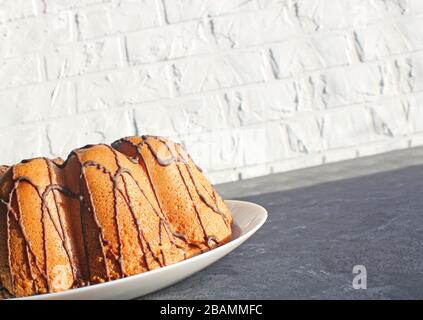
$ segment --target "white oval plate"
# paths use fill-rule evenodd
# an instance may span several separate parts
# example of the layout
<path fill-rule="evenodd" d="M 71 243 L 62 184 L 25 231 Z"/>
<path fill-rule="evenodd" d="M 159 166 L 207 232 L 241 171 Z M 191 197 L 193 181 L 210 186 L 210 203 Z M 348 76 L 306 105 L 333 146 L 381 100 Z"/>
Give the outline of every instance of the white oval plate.
<path fill-rule="evenodd" d="M 229 243 L 210 251 L 180 262 L 161 268 L 144 273 L 117 280 L 95 285 L 79 288 L 57 293 L 38 295 L 20 299 L 36 300 L 73 299 L 83 300 L 84 299 L 131 299 L 145 295 L 174 284 L 209 266 L 229 253 L 239 246 L 255 233 L 264 223 L 267 218 L 267 211 L 262 207 L 256 204 L 242 201 L 228 200 L 226 202 L 230 209 L 233 215 L 233 238 Z"/>

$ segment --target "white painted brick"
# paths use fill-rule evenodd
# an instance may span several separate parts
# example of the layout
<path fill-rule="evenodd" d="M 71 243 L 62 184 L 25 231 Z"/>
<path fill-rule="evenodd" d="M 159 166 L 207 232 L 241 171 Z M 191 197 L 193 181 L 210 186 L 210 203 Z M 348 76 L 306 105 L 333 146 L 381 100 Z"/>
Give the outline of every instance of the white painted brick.
<path fill-rule="evenodd" d="M 98 113 L 67 118 L 59 121 L 55 121 L 49 124 L 47 129 L 50 152 L 54 156 L 59 156 L 66 157 L 71 150 L 92 143 L 110 143 L 122 137 L 127 136 L 133 133 L 132 122 L 128 111 L 120 110 L 116 110 L 106 113 Z"/>
<path fill-rule="evenodd" d="M 240 135 L 235 131 L 218 131 L 214 132 L 201 134 L 194 134 L 183 138 L 182 142 L 186 149 L 197 164 L 207 172 L 212 170 L 217 171 L 240 167 L 243 167 L 243 159 L 242 142 L 240 139 Z"/>
<path fill-rule="evenodd" d="M 409 13 L 413 13 L 410 9 L 410 4 L 409 0 L 399 0 L 393 1 L 377 0 L 377 2 L 376 3 L 380 6 L 377 8 L 382 8 L 383 13 L 387 15 L 394 16 L 400 16 Z"/>
<path fill-rule="evenodd" d="M 89 75 L 79 80 L 77 84 L 77 103 L 79 111 L 94 110 L 117 107 L 170 97 L 170 85 L 166 66 L 156 66 L 154 67 L 136 68 L 128 70 L 125 69 L 96 75 Z"/>
<path fill-rule="evenodd" d="M 351 26 L 360 26 L 372 24 L 379 19 L 402 15 L 409 11 L 407 0 L 392 1 L 376 0 L 371 1 L 365 0 L 339 0 L 335 1 L 329 0 L 298 0 L 294 1 L 278 0 L 259 0 L 261 7 L 267 10 L 277 12 L 281 15 L 282 14 L 292 22 L 297 23 L 304 31 L 309 32 L 324 30 L 331 30 L 345 28 Z"/>
<path fill-rule="evenodd" d="M 409 142 L 409 147 L 423 146 L 423 132 L 418 132 L 420 133 L 415 133 L 410 137 Z"/>
<path fill-rule="evenodd" d="M 273 162 L 293 157 L 295 156 L 289 147 L 288 139 L 289 141 L 287 126 L 281 123 L 269 123 L 266 127 L 264 140 L 258 142 L 259 144 L 263 144 L 265 147 L 265 153 L 267 158 L 267 162 Z M 244 141 L 248 144 L 247 140 Z M 248 162 L 248 160 L 245 161 Z"/>
<path fill-rule="evenodd" d="M 29 57 L 6 59 L 0 62 L 0 89 L 33 83 L 40 81 L 42 76 L 41 73 L 41 63 L 40 59 L 36 56 L 27 56 Z"/>
<path fill-rule="evenodd" d="M 244 164 L 248 166 L 280 161 L 285 159 L 294 158 L 312 153 L 315 149 L 320 150 L 320 135 L 314 119 L 308 118 L 303 119 L 286 123 L 281 123 L 273 122 L 265 125 L 248 127 L 239 129 L 240 140 L 242 141 L 242 146 L 244 158 Z"/>
<path fill-rule="evenodd" d="M 122 49 L 120 47 L 120 42 L 118 38 L 107 38 L 107 39 L 84 43 L 80 43 L 57 48 L 52 50 L 46 54 L 47 71 L 49 79 L 58 79 L 70 76 L 82 75 L 82 74 L 118 68 L 123 65 Z"/>
<path fill-rule="evenodd" d="M 264 125 L 247 127 L 239 129 L 238 133 L 242 148 L 243 162 L 245 166 L 259 165 L 260 164 L 273 162 L 288 158 L 295 156 L 295 152 L 292 151 L 289 146 L 289 139 L 287 127 L 283 124 L 279 123 L 271 123 Z"/>
<path fill-rule="evenodd" d="M 270 121 L 286 119 L 294 115 L 300 109 L 298 105 L 296 87 L 293 81 L 281 81 L 274 84 L 250 88 L 242 88 L 235 90 L 229 90 L 219 95 L 220 104 L 227 115 L 228 121 L 232 127 L 236 127 L 260 123 L 264 123 Z"/>
<path fill-rule="evenodd" d="M 235 12 L 239 13 L 244 11 L 255 10 L 255 5 L 254 0 L 164 0 L 167 21 L 171 23 L 201 18 L 203 17 L 220 15 Z"/>
<path fill-rule="evenodd" d="M 380 139 L 374 130 L 371 114 L 365 107 L 359 106 L 348 108 L 335 109 L 323 116 L 322 136 L 324 143 L 326 149 L 340 148 L 354 146 L 375 141 Z"/>
<path fill-rule="evenodd" d="M 406 93 L 423 91 L 423 53 L 416 53 L 416 54 L 405 56 L 397 59 L 395 63 L 399 86 L 400 91 Z"/>
<path fill-rule="evenodd" d="M 230 181 L 379 153 L 423 144 L 423 36 L 422 1 L 418 0 L 246 0 L 0 0 L 0 142 L 0 161 L 10 163 L 36 155 L 66 156 L 71 149 L 90 143 L 110 142 L 122 136 L 136 134 L 159 134 L 181 141 L 215 182 Z"/>
<path fill-rule="evenodd" d="M 347 36 L 343 34 L 333 34 L 329 35 L 310 38 L 301 38 L 290 40 L 278 45 L 272 46 L 270 50 L 270 55 L 273 72 L 277 78 L 285 78 L 304 71 L 311 71 L 336 66 L 340 66 L 349 64 L 348 47 Z"/>
<path fill-rule="evenodd" d="M 271 174 L 271 168 L 267 165 L 257 165 L 259 166 L 248 167 L 242 168 L 239 172 L 240 178 L 241 180 L 254 178 L 257 177 Z"/>
<path fill-rule="evenodd" d="M 270 165 L 272 173 L 284 172 L 296 170 L 311 167 L 317 166 L 323 164 L 322 159 L 322 154 L 308 154 L 304 155 L 298 157 L 290 158 L 279 161 Z"/>
<path fill-rule="evenodd" d="M 410 51 L 415 51 L 423 49 L 423 36 L 420 32 L 416 32 L 416 30 L 423 30 L 423 19 L 420 15 L 419 17 L 411 17 L 407 19 L 399 20 L 397 23 L 397 27 L 401 34 L 405 40 Z M 421 12 L 423 13 L 423 8 Z"/>
<path fill-rule="evenodd" d="M 297 36 L 302 33 L 297 19 L 293 15 L 293 9 L 284 2 L 283 2 L 281 6 L 276 8 L 271 7 L 271 8 L 261 11 L 257 15 L 258 22 L 260 26 L 261 30 L 260 31 L 263 42 L 273 42 L 282 41 L 292 37 Z"/>
<path fill-rule="evenodd" d="M 34 0 L 2 0 L 0 3 L 0 23 L 2 23 L 13 20 L 18 19 L 34 16 L 36 15 L 36 9 Z"/>
<path fill-rule="evenodd" d="M 358 146 L 357 151 L 359 157 L 364 157 L 387 152 L 397 150 L 404 149 L 408 148 L 409 144 L 409 138 L 403 137 L 399 137 L 401 138 L 396 138 L 360 146 Z"/>
<path fill-rule="evenodd" d="M 323 147 L 323 142 L 321 137 L 322 123 L 315 116 L 311 115 L 307 115 L 296 119 L 292 119 L 288 120 L 285 126 L 287 131 L 288 147 L 290 151 L 295 154 L 307 154 L 315 152 L 321 151 Z"/>
<path fill-rule="evenodd" d="M 68 43 L 74 39 L 73 24 L 73 17 L 70 12 L 64 12 L 53 16 L 47 15 L 29 19 L 20 20 L 4 24 L 0 24 L 0 57 L 10 57 L 26 55 L 35 51 L 44 50 L 62 44 Z"/>
<path fill-rule="evenodd" d="M 127 35 L 127 43 L 129 62 L 132 64 L 136 64 L 153 62 L 167 60 L 215 51 L 215 46 L 210 30 L 210 25 L 208 21 L 195 21 L 191 22 L 168 26 L 162 28 L 142 31 Z"/>
<path fill-rule="evenodd" d="M 409 8 L 410 13 L 413 14 L 418 14 L 423 13 L 423 2 L 419 0 L 408 0 Z"/>
<path fill-rule="evenodd" d="M 308 0 L 304 1 L 296 1 L 295 14 L 301 25 L 302 29 L 308 32 L 313 31 L 327 30 L 343 28 L 349 25 L 348 13 L 345 9 L 345 0 L 338 1 L 326 0 Z"/>
<path fill-rule="evenodd" d="M 41 84 L 22 87 L 5 91 L 0 91 L 0 105 L 3 111 L 0 120 L 0 127 L 9 127 L 18 125 L 22 123 L 26 123 L 39 121 L 51 118 L 67 117 L 75 112 L 75 92 L 72 82 L 67 82 L 49 83 Z"/>
<path fill-rule="evenodd" d="M 323 155 L 323 159 L 322 159 L 324 164 L 353 159 L 358 157 L 357 147 L 355 146 L 351 146 L 347 147 L 327 150 L 326 150 Z"/>
<path fill-rule="evenodd" d="M 88 5 L 107 3 L 111 2 L 113 0 L 42 0 L 38 6 L 40 11 L 44 13 L 57 13 L 59 12 L 77 8 L 82 8 Z"/>
<path fill-rule="evenodd" d="M 146 134 L 166 136 L 188 135 L 219 130 L 228 128 L 227 120 L 227 116 L 217 103 L 215 96 L 201 96 L 183 99 L 178 99 L 167 102 L 153 103 L 140 106 L 135 109 L 135 120 L 139 131 Z"/>
<path fill-rule="evenodd" d="M 400 136 L 408 134 L 410 131 L 409 125 L 407 121 L 407 106 L 402 103 L 399 99 L 393 99 L 389 101 L 375 102 L 368 105 L 371 115 L 374 129 L 377 134 L 383 137 L 384 136 L 388 138 Z"/>
<path fill-rule="evenodd" d="M 239 173 L 234 169 L 230 169 L 228 170 L 224 170 L 212 172 L 204 171 L 207 177 L 211 183 L 216 184 L 224 183 L 239 180 Z"/>
<path fill-rule="evenodd" d="M 412 128 L 413 132 L 423 132 L 423 94 L 419 92 L 419 94 L 413 96 L 406 99 L 405 100 L 406 105 L 408 109 L 407 110 L 408 119 Z"/>
<path fill-rule="evenodd" d="M 393 68 L 390 64 L 368 64 L 364 65 L 358 65 L 350 67 L 331 70 L 314 74 L 309 78 L 309 91 L 311 95 L 312 104 L 319 108 L 334 107 L 358 103 L 375 100 L 385 96 L 394 96 L 397 92 L 397 87 L 396 80 Z"/>
<path fill-rule="evenodd" d="M 408 0 L 397 0 L 393 1 L 377 0 L 370 1 L 366 0 L 357 0 L 353 1 L 343 0 L 345 7 L 344 11 L 350 14 L 348 16 L 350 21 L 350 25 L 357 27 L 357 26 L 370 25 L 382 19 L 388 20 L 392 17 L 398 17 L 406 14 L 409 10 Z"/>
<path fill-rule="evenodd" d="M 189 60 L 175 62 L 172 67 L 172 71 L 174 76 L 174 82 L 177 93 L 182 94 L 205 92 L 212 90 L 231 87 L 246 84 L 263 82 L 265 80 L 264 73 L 264 68 L 260 52 L 239 52 L 232 54 L 226 54 L 223 56 L 199 58 L 193 58 Z"/>
<path fill-rule="evenodd" d="M 377 0 L 373 1 L 363 0 L 342 0 L 338 1 L 326 0 L 305 0 L 305 1 L 295 1 L 295 15 L 298 19 L 303 30 L 307 32 L 326 30 L 333 30 L 345 28 L 352 26 L 356 27 L 371 24 L 380 19 L 403 15 L 407 9 L 407 0 L 391 1 Z"/>
<path fill-rule="evenodd" d="M 278 137 L 277 140 L 282 142 L 278 133 L 276 133 L 272 130 L 273 126 L 256 126 L 244 128 L 238 131 L 241 143 L 242 148 L 243 160 L 243 165 L 249 166 L 267 162 L 271 161 L 268 156 L 270 155 L 271 151 L 269 146 L 275 139 L 274 134 Z M 278 144 L 276 149 L 272 150 L 274 158 L 277 154 L 284 152 L 284 148 L 282 144 Z M 269 137 L 273 139 L 270 140 L 266 139 Z"/>
<path fill-rule="evenodd" d="M 158 26 L 159 22 L 158 10 L 156 0 L 123 0 L 115 3 L 99 6 L 92 6 L 78 10 L 77 19 L 79 34 L 82 39 L 87 39 L 106 36 L 106 35 L 143 29 Z"/>
<path fill-rule="evenodd" d="M 380 59 L 394 54 L 398 54 L 421 48 L 423 46 L 423 42 L 418 44 L 412 45 L 403 31 L 396 25 L 388 22 L 377 25 L 359 29 L 355 33 L 355 43 L 360 56 L 360 60 L 365 61 L 379 60 Z M 416 38 L 415 36 L 410 38 Z"/>
<path fill-rule="evenodd" d="M 256 45 L 262 42 L 261 31 L 258 16 L 256 12 L 232 16 L 215 17 L 210 20 L 213 35 L 218 46 L 222 49 L 227 49 L 252 46 Z"/>
<path fill-rule="evenodd" d="M 47 155 L 45 132 L 43 127 L 39 125 L 30 125 L 28 126 L 19 126 L 5 130 L 0 131 L 1 150 L 0 157 L 0 163 L 3 164 L 11 165 L 25 159 Z"/>

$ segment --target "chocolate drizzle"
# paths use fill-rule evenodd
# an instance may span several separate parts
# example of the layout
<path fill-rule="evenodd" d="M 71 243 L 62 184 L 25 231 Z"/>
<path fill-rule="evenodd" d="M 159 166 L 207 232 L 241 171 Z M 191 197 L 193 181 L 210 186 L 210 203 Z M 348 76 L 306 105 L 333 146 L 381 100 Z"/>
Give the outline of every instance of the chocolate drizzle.
<path fill-rule="evenodd" d="M 0 198 L 0 202 L 6 206 L 8 223 L 7 229 L 8 241 L 8 253 L 9 267 L 11 274 L 13 287 L 14 287 L 15 277 L 11 266 L 10 227 L 10 214 L 12 214 L 19 227 L 21 233 L 25 242 L 27 263 L 33 284 L 33 289 L 35 293 L 40 293 L 40 288 L 38 288 L 32 268 L 31 260 L 33 260 L 38 272 L 44 280 L 48 291 L 50 291 L 50 282 L 48 270 L 48 266 L 47 243 L 45 225 L 46 213 L 59 237 L 68 259 L 72 269 L 74 281 L 77 281 L 80 275 L 76 272 L 69 249 L 67 245 L 66 233 L 64 232 L 61 215 L 59 209 L 56 196 L 54 191 L 57 191 L 66 196 L 73 198 L 78 198 L 78 196 L 68 189 L 52 182 L 52 176 L 50 164 L 50 160 L 45 158 L 37 158 L 45 161 L 49 175 L 50 184 L 43 190 L 38 186 L 27 176 L 22 176 L 16 179 L 15 167 L 12 167 L 12 179 L 13 185 L 12 189 L 9 193 L 9 197 L 8 202 Z M 21 206 L 18 189 L 22 183 L 30 185 L 36 191 L 41 203 L 41 216 L 40 221 L 42 228 L 43 256 L 44 264 L 43 266 L 36 255 L 31 242 L 25 229 L 24 224 L 20 216 L 14 209 L 12 205 L 15 196 L 18 212 L 21 212 Z M 50 209 L 46 203 L 46 199 L 52 191 L 56 208 L 59 222 L 59 227 L 54 220 Z M 26 160 L 21 163 L 26 163 L 31 160 Z"/>
<path fill-rule="evenodd" d="M 221 216 L 224 223 L 229 229 L 230 227 L 227 218 L 224 214 L 218 207 L 215 191 L 213 190 L 212 196 L 203 185 L 201 185 L 202 189 L 206 190 L 208 197 L 203 194 L 198 185 L 189 162 L 193 163 L 192 159 L 187 155 L 183 154 L 177 150 L 178 148 L 183 149 L 177 144 L 171 143 L 167 140 L 161 137 L 145 135 L 141 137 L 141 142 L 137 144 L 132 141 L 128 138 L 123 138 L 112 144 L 113 147 L 118 149 L 120 145 L 124 142 L 129 144 L 136 149 L 136 155 L 130 159 L 137 163 L 143 162 L 149 172 L 147 163 L 143 158 L 141 150 L 144 145 L 146 145 L 158 163 L 162 166 L 167 166 L 175 164 L 188 194 L 190 198 L 198 220 L 203 232 L 206 245 L 210 248 L 210 243 L 209 239 L 215 239 L 214 236 L 208 236 L 201 219 L 200 214 L 190 190 L 187 182 L 181 170 L 181 164 L 186 169 L 197 194 L 204 204 L 213 211 Z M 161 158 L 158 151 L 154 149 L 153 145 L 151 144 L 150 139 L 154 139 L 160 141 L 167 149 L 171 157 L 165 158 Z M 155 187 L 150 174 L 148 174 L 150 181 L 158 203 L 160 204 Z M 214 200 L 214 203 L 209 200 L 209 198 Z M 196 166 L 197 170 L 202 170 L 197 166 Z"/>
<path fill-rule="evenodd" d="M 0 285 L 0 300 L 7 299 L 15 297 L 14 296 L 8 292 L 8 290 L 1 285 L 1 282 Z"/>
<path fill-rule="evenodd" d="M 87 209 L 87 211 L 91 213 L 94 221 L 98 230 L 99 243 L 101 248 L 102 258 L 106 274 L 107 280 L 111 279 L 110 275 L 110 271 L 107 262 L 107 258 L 105 250 L 104 252 L 104 247 L 106 243 L 101 225 L 98 220 L 93 204 L 93 200 L 91 191 L 90 191 L 86 175 L 85 167 L 89 166 L 89 161 L 84 164 L 81 160 L 79 154 L 74 150 L 71 154 L 75 155 L 80 165 L 80 171 L 81 169 L 80 178 L 80 198 L 81 202 L 80 207 L 83 207 Z M 85 253 L 87 260 L 87 266 L 89 267 L 90 264 L 88 258 L 89 253 L 85 245 Z M 87 199 L 83 196 L 84 190 L 88 195 L 89 203 L 83 200 Z M 83 213 L 81 209 L 81 219 Z M 84 226 L 83 222 L 81 226 Z M 86 235 L 86 229 L 84 233 Z"/>
<path fill-rule="evenodd" d="M 11 239 L 12 218 L 16 222 L 25 245 L 26 262 L 33 285 L 32 291 L 37 294 L 52 291 L 49 269 L 47 222 L 50 221 L 59 239 L 65 255 L 69 263 L 73 279 L 73 287 L 79 287 L 97 281 L 93 277 L 94 270 L 90 270 L 90 254 L 84 237 L 89 231 L 84 219 L 91 218 L 98 233 L 98 242 L 106 280 L 114 279 L 108 261 L 117 262 L 119 278 L 131 275 L 126 268 L 124 256 L 124 244 L 122 238 L 121 214 L 119 204 L 121 198 L 128 209 L 137 233 L 137 241 L 142 254 L 141 263 L 148 270 L 155 268 L 148 259 L 149 255 L 155 263 L 161 267 L 167 265 L 167 258 L 163 248 L 163 236 L 166 235 L 172 245 L 183 252 L 186 259 L 187 248 L 195 247 L 203 251 L 220 244 L 216 237 L 208 234 L 200 215 L 201 211 L 196 202 L 196 196 L 206 206 L 221 217 L 226 227 L 230 230 L 228 219 L 220 209 L 215 189 L 210 192 L 194 174 L 194 167 L 201 171 L 193 162 L 189 156 L 182 152 L 181 146 L 159 137 L 141 136 L 141 143 L 135 143 L 128 138 L 121 139 L 110 146 L 104 145 L 112 154 L 117 168 L 113 170 L 94 160 L 82 161 L 81 152 L 98 145 L 89 145 L 71 152 L 66 161 L 37 158 L 38 160 L 43 159 L 48 173 L 48 185 L 43 187 L 39 186 L 27 176 L 16 176 L 15 166 L 11 166 L 12 184 L 8 194 L 8 199 L 0 199 L 0 204 L 6 206 L 7 256 L 13 292 L 16 292 L 16 276 L 12 266 Z M 175 165 L 191 202 L 204 238 L 204 243 L 190 242 L 186 234 L 174 230 L 161 204 L 151 170 L 141 151 L 145 145 L 160 166 Z M 97 213 L 93 195 L 87 175 L 87 168 L 94 168 L 109 177 L 113 192 L 113 222 L 117 238 L 117 253 L 113 252 Z M 37 257 L 21 216 L 21 203 L 19 197 L 19 188 L 20 184 L 27 184 L 35 190 L 41 204 L 40 224 L 42 229 L 43 257 Z M 59 204 L 60 196 L 79 201 L 82 244 L 87 274 L 81 271 L 82 266 L 78 266 L 76 254 L 71 248 L 71 241 L 64 218 L 65 212 Z M 142 214 L 135 208 L 128 190 L 128 178 L 136 186 L 148 206 L 158 218 L 159 242 L 159 251 L 155 250 L 144 234 L 143 227 L 138 215 Z M 65 168 L 71 158 L 75 158 L 80 169 L 79 190 L 73 191 L 57 181 L 57 171 Z M 151 188 L 150 191 L 143 188 L 132 172 L 122 162 L 124 158 L 138 165 L 144 165 L 147 179 Z M 117 151 L 120 144 L 126 142 L 136 149 L 135 156 L 127 156 Z M 154 146 L 153 138 L 166 147 L 165 157 Z M 39 275 L 47 288 L 39 288 Z M 147 191 L 152 192 L 155 199 L 150 199 Z M 24 164 L 36 160 L 30 159 L 20 162 Z M 58 216 L 54 220 L 54 211 Z"/>

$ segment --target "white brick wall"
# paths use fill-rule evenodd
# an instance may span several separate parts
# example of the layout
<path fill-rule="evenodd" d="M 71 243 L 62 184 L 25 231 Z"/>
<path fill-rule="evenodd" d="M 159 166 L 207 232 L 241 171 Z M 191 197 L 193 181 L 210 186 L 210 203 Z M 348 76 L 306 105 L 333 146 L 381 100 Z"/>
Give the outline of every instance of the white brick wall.
<path fill-rule="evenodd" d="M 419 0 L 69 0 L 0 0 L 0 163 L 8 164 L 34 156 L 65 156 L 71 149 L 89 143 L 110 142 L 122 136 L 137 134 L 159 134 L 180 140 L 215 182 L 230 181 L 410 147 L 423 145 L 423 33 L 423 1 Z"/>

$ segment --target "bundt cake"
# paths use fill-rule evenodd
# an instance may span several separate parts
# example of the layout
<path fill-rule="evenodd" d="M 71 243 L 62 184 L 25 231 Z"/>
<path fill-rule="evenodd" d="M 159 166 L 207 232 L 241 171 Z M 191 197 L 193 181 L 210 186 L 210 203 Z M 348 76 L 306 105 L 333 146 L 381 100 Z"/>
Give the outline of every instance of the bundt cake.
<path fill-rule="evenodd" d="M 210 183 L 181 146 L 161 137 L 144 136 L 124 138 L 115 142 L 111 146 L 103 144 L 89 145 L 71 152 L 66 160 L 41 158 L 26 160 L 10 167 L 0 166 L 0 284 L 12 295 L 17 297 L 60 291 L 121 278 L 175 263 L 211 249 L 228 242 L 231 238 L 232 217 L 226 205 Z"/>

